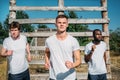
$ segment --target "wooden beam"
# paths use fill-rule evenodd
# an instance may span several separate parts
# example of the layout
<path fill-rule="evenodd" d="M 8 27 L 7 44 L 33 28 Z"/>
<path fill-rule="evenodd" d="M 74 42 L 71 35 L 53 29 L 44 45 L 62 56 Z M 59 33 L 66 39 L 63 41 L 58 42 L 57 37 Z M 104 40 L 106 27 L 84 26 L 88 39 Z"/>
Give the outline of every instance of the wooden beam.
<path fill-rule="evenodd" d="M 30 46 L 30 49 L 31 51 L 36 50 L 45 50 L 45 46 Z M 84 46 L 80 46 L 80 50 L 84 50 L 85 47 Z"/>
<path fill-rule="evenodd" d="M 44 24 L 54 24 L 55 23 L 55 19 L 53 19 L 47 18 L 49 19 L 43 18 L 45 19 L 9 19 L 9 24 L 14 21 L 16 21 L 20 23 L 21 24 L 33 24 L 31 23 L 37 24 L 41 24 L 39 23 Z M 74 24 L 96 24 L 109 23 L 109 19 L 69 19 L 69 23 Z"/>
<path fill-rule="evenodd" d="M 76 6 L 72 7 L 68 7 L 70 6 L 66 7 L 65 6 L 63 7 L 60 6 L 60 7 L 55 6 L 57 7 L 53 6 L 52 7 L 48 6 L 41 6 L 43 7 L 39 6 L 35 7 L 29 6 L 11 6 L 10 5 L 9 10 L 13 10 L 17 11 L 21 10 L 25 11 L 23 10 L 37 10 L 41 11 L 39 10 L 44 11 L 105 11 L 108 9 L 105 7 L 97 7 L 99 6 L 95 7 L 89 7 L 91 6 L 87 7 L 78 7 Z M 63 4 L 62 3 L 62 5 L 63 5 Z"/>
<path fill-rule="evenodd" d="M 41 79 L 45 80 L 49 80 L 49 73 L 42 73 L 38 74 L 30 74 L 30 76 L 32 80 L 37 79 L 37 80 Z M 77 72 L 76 74 L 77 80 L 87 80 L 88 72 Z M 111 74 L 107 73 L 107 79 L 109 80 L 110 79 L 111 80 L 112 76 L 111 78 Z"/>
<path fill-rule="evenodd" d="M 27 36 L 28 37 L 48 37 L 57 33 L 54 31 L 52 32 L 32 32 L 20 33 Z M 87 37 L 85 36 L 92 37 L 92 32 L 69 32 L 67 33 L 75 37 L 81 37 L 79 36 L 83 37 Z M 103 32 L 102 31 L 102 36 L 109 36 L 109 33 Z"/>

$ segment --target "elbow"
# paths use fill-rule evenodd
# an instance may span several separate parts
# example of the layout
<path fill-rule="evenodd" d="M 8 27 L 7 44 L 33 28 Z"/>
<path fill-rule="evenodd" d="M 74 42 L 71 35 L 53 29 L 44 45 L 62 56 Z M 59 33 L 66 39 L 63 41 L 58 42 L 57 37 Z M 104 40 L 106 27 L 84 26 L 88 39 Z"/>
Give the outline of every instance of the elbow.
<path fill-rule="evenodd" d="M 90 61 L 86 59 L 85 58 L 85 62 L 88 63 Z"/>
<path fill-rule="evenodd" d="M 88 55 L 84 55 L 84 60 L 87 64 L 89 62 L 90 58 Z"/>
<path fill-rule="evenodd" d="M 7 57 L 1 53 L 0 54 L 1 57 Z"/>
<path fill-rule="evenodd" d="M 89 59 L 85 57 L 84 60 L 87 64 L 89 61 Z"/>

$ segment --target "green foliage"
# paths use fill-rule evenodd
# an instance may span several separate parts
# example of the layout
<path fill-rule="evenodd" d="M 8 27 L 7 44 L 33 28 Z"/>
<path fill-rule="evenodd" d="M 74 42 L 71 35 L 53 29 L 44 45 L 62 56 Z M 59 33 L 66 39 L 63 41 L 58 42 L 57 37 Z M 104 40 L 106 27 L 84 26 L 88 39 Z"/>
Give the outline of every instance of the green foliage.
<path fill-rule="evenodd" d="M 114 31 L 110 31 L 110 50 L 114 51 L 115 53 L 120 54 L 119 51 L 120 53 L 120 28 L 118 28 Z"/>
<path fill-rule="evenodd" d="M 2 23 L 0 23 L 0 43 L 1 45 L 5 37 L 7 37 L 7 33 L 3 28 Z"/>
<path fill-rule="evenodd" d="M 17 11 L 16 14 L 16 18 L 19 19 L 28 19 L 29 18 L 28 14 L 27 14 L 23 11 Z"/>
<path fill-rule="evenodd" d="M 41 28 L 49 28 L 47 26 L 43 24 L 40 24 L 36 27 Z"/>
<path fill-rule="evenodd" d="M 84 24 L 86 25 L 80 24 L 69 24 L 69 27 L 67 28 L 67 32 L 81 32 L 89 30 L 88 27 L 88 25 Z M 85 46 L 89 41 L 89 38 L 87 37 L 76 37 L 78 41 L 81 46 Z M 78 18 L 76 14 L 74 13 L 76 12 L 70 11 L 69 10 L 68 17 L 71 18 Z"/>

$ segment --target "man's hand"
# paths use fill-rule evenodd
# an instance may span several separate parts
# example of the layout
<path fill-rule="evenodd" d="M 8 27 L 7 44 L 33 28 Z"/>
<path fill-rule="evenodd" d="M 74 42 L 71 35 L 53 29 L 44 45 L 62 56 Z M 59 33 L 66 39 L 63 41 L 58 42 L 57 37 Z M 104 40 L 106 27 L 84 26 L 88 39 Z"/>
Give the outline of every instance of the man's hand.
<path fill-rule="evenodd" d="M 96 49 L 96 45 L 92 45 L 92 47 L 91 51 L 94 51 Z"/>
<path fill-rule="evenodd" d="M 7 56 L 11 56 L 13 54 L 13 50 L 7 50 Z"/>
<path fill-rule="evenodd" d="M 68 69 L 70 69 L 74 67 L 72 62 L 68 61 L 66 61 L 65 64 Z"/>
<path fill-rule="evenodd" d="M 28 54 L 27 58 L 28 62 L 31 62 L 32 59 L 30 54 Z"/>
<path fill-rule="evenodd" d="M 45 65 L 45 69 L 47 69 L 48 70 L 50 66 L 50 64 L 49 63 L 45 63 L 44 67 Z"/>

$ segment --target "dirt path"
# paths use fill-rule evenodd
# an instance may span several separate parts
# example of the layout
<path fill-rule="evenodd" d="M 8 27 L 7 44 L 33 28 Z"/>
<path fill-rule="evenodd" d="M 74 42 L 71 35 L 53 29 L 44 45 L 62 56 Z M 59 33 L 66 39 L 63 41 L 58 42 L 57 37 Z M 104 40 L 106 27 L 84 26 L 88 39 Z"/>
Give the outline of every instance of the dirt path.
<path fill-rule="evenodd" d="M 112 75 L 112 80 L 120 80 L 120 69 L 119 68 L 111 67 Z"/>

